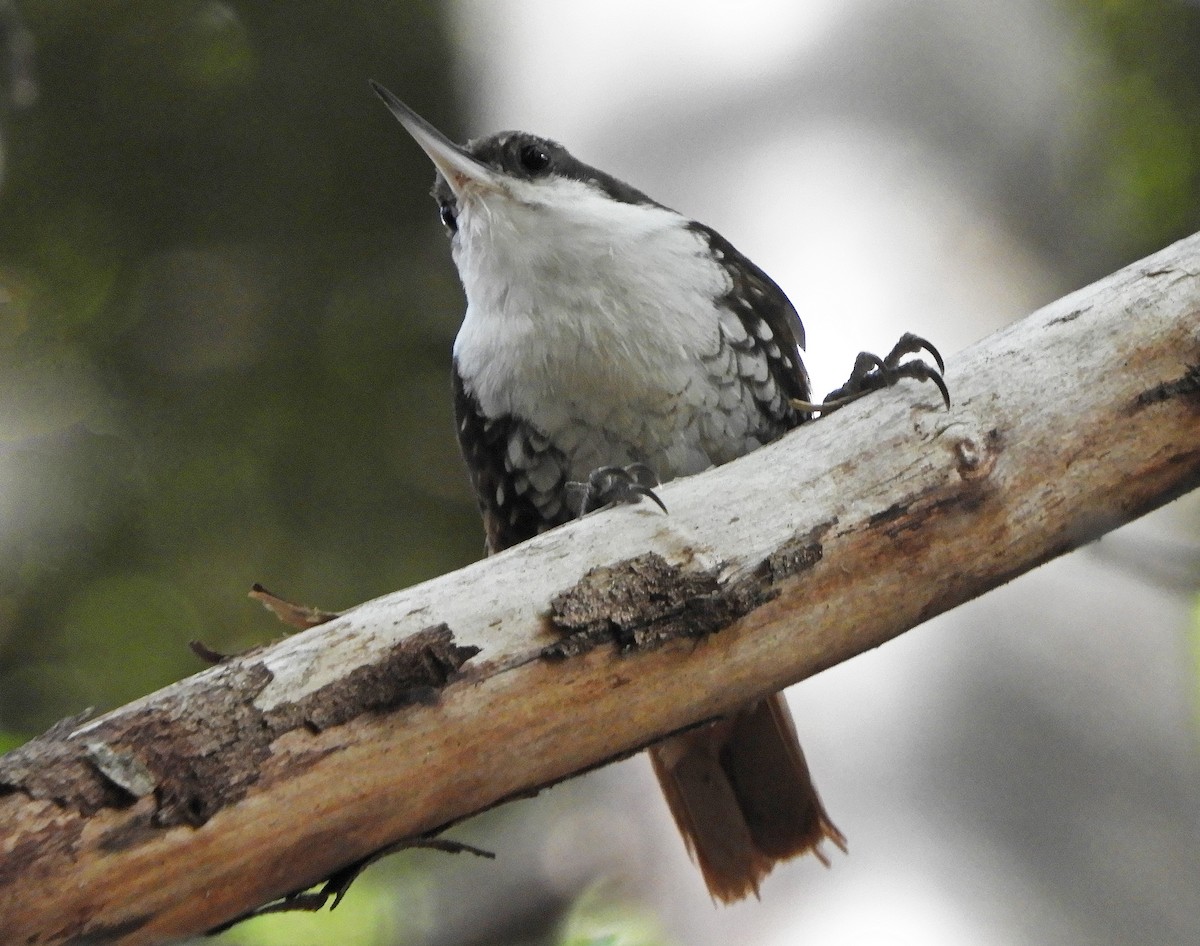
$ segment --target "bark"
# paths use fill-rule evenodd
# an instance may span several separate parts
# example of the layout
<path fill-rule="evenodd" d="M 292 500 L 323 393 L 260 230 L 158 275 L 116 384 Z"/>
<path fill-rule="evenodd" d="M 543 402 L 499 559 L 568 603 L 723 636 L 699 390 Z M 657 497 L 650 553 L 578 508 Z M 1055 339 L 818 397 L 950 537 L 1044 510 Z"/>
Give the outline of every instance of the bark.
<path fill-rule="evenodd" d="M 1198 234 L 1040 311 L 951 359 L 947 379 L 955 404 L 947 413 L 933 387 L 909 382 L 858 402 L 739 461 L 661 489 L 669 516 L 647 503 L 599 513 L 460 571 L 359 606 L 332 621 L 205 671 L 93 721 L 69 720 L 0 760 L 0 943 L 153 944 L 209 930 L 279 896 L 305 888 L 388 844 L 433 831 L 494 805 L 636 751 L 660 737 L 720 715 L 873 647 L 1190 490 L 1200 482 L 1200 239 Z"/>

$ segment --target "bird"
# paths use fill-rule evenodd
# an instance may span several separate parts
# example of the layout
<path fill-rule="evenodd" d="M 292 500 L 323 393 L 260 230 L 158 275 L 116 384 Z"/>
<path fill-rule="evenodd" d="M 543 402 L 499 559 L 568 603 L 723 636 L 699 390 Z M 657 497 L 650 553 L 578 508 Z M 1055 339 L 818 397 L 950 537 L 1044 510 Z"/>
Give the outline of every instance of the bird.
<path fill-rule="evenodd" d="M 848 382 L 820 403 L 813 403 L 803 358 L 804 330 L 795 308 L 775 282 L 714 229 L 677 213 L 610 174 L 585 164 L 552 139 L 507 130 L 458 145 L 377 82 L 373 89 L 436 167 L 433 193 L 468 304 L 453 347 L 452 385 L 458 438 L 484 522 L 487 553 L 494 554 L 604 505 L 647 497 L 661 505 L 654 486 L 734 460 L 814 417 L 904 377 L 934 382 L 949 406 L 940 354 L 925 340 L 907 333 L 885 359 L 861 353 Z M 809 852 L 828 866 L 825 842 L 846 851 L 846 839 L 830 818 L 814 786 L 789 710 L 778 692 L 716 722 L 668 738 L 647 750 L 668 807 L 714 901 L 728 904 L 754 894 L 777 862 Z M 937 369 L 921 358 L 904 360 L 923 351 L 933 355 Z"/>

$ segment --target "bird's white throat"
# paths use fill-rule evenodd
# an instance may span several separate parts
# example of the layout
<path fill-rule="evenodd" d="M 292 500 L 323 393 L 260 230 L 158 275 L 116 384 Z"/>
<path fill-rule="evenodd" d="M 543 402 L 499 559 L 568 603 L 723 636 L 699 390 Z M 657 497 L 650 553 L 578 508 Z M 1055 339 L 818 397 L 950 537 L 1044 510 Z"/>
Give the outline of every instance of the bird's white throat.
<path fill-rule="evenodd" d="M 717 350 L 720 330 L 713 303 L 731 288 L 729 277 L 713 260 L 704 239 L 678 213 L 656 205 L 620 203 L 583 181 L 559 178 L 534 182 L 513 181 L 509 193 L 461 203 L 452 250 L 469 303 L 454 349 L 459 372 L 487 416 L 515 415 L 536 419 L 552 407 L 587 412 L 589 402 L 612 403 L 615 392 L 627 406 L 679 395 L 695 376 L 696 358 Z"/>

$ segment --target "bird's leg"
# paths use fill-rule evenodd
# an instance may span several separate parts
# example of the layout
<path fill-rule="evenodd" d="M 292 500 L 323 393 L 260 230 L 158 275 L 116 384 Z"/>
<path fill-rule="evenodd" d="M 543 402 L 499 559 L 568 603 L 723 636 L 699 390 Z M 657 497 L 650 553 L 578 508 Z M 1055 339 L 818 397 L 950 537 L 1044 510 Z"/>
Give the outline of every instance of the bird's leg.
<path fill-rule="evenodd" d="M 606 506 L 621 503 L 635 503 L 643 496 L 650 499 L 666 513 L 666 506 L 652 489 L 659 484 L 658 477 L 650 467 L 641 463 L 635 463 L 624 467 L 614 466 L 599 467 L 590 473 L 586 482 L 567 482 L 568 494 L 577 501 L 579 517 Z"/>
<path fill-rule="evenodd" d="M 869 352 L 860 352 L 849 378 L 842 386 L 831 392 L 820 403 L 792 400 L 796 409 L 826 414 L 867 394 L 893 385 L 905 378 L 921 381 L 931 381 L 938 389 L 948 410 L 951 403 L 948 389 L 943 378 L 944 362 L 938 350 L 928 341 L 911 333 L 904 333 L 886 357 L 882 358 Z M 927 352 L 936 364 L 936 368 L 922 357 L 903 362 L 904 356 Z"/>

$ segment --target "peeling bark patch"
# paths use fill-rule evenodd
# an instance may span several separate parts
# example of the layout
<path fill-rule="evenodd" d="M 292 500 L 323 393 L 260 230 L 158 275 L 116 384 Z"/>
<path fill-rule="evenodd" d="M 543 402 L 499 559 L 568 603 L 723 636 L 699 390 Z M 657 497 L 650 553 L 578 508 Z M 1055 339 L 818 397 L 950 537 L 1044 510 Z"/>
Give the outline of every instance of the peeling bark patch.
<path fill-rule="evenodd" d="M 614 564 L 591 569 L 576 585 L 552 598 L 549 622 L 565 638 L 543 649 L 543 658 L 560 659 L 578 655 L 606 642 L 614 642 L 621 652 L 654 648 L 677 638 L 700 638 L 719 631 L 767 600 L 772 595 L 758 579 L 723 584 L 712 570 L 685 571 L 653 552 Z"/>
<path fill-rule="evenodd" d="M 258 766 L 267 755 L 270 736 L 252 702 L 272 676 L 260 663 L 229 668 L 199 684 L 166 696 L 153 709 L 114 716 L 87 726 L 85 734 L 75 739 L 76 726 L 59 725 L 0 759 L 0 794 L 21 791 L 32 798 L 50 800 L 88 816 L 102 808 L 128 808 L 138 794 L 154 793 L 157 803 L 156 824 L 164 826 L 181 823 L 201 824 L 223 805 L 241 797 L 257 777 Z"/>
<path fill-rule="evenodd" d="M 67 738 L 76 728 L 92 718 L 94 711 L 90 710 L 56 722 L 41 736 L 31 740 L 0 757 L 0 796 L 20 790 L 36 800 L 48 800 L 78 808 L 86 815 L 100 808 L 129 801 L 127 796 L 122 797 L 116 787 L 97 779 L 80 748 L 67 743 Z"/>
<path fill-rule="evenodd" d="M 364 713 L 385 711 L 413 704 L 430 704 L 436 702 L 438 691 L 448 683 L 465 663 L 479 652 L 477 647 L 456 645 L 449 626 L 441 624 L 420 631 L 398 642 L 379 660 L 359 667 L 341 679 L 324 686 L 298 701 L 274 708 L 265 715 L 272 730 L 280 734 L 302 725 L 316 732 L 342 724 Z"/>
<path fill-rule="evenodd" d="M 102 808 L 123 806 L 131 802 L 130 796 L 102 776 L 87 761 L 84 747 L 67 741 L 53 729 L 0 757 L 0 795 L 20 791 L 36 800 L 51 800 L 61 805 L 75 808 L 87 816 Z"/>
<path fill-rule="evenodd" d="M 1178 397 L 1187 397 L 1200 402 L 1200 365 L 1193 365 L 1179 378 L 1158 385 L 1139 394 L 1131 407 L 1131 412 Z"/>
<path fill-rule="evenodd" d="M 823 546 L 818 542 L 805 544 L 789 545 L 775 552 L 764 561 L 766 576 L 770 581 L 775 582 L 813 567 L 823 556 Z"/>
<path fill-rule="evenodd" d="M 457 646 L 448 627 L 439 624 L 406 638 L 377 660 L 298 701 L 264 713 L 254 702 L 273 676 L 262 663 L 239 660 L 214 669 L 183 687 L 168 690 L 146 708 L 118 713 L 82 728 L 80 718 L 64 721 L 0 759 L 0 795 L 21 792 L 34 799 L 48 800 L 88 817 L 103 808 L 130 808 L 139 797 L 153 796 L 153 811 L 136 814 L 103 842 L 114 848 L 128 847 L 153 830 L 183 824 L 199 827 L 225 806 L 239 801 L 257 781 L 275 739 L 294 728 L 318 730 L 341 724 L 361 714 L 435 700 L 438 692 L 479 649 Z"/>
<path fill-rule="evenodd" d="M 134 754 L 154 777 L 156 808 L 152 823 L 161 828 L 181 824 L 202 825 L 220 809 L 241 799 L 257 780 L 274 736 L 253 701 L 273 677 L 261 663 L 231 665 L 226 673 L 214 675 L 203 688 L 190 687 L 187 694 L 165 699 L 151 710 L 107 721 L 101 731 L 88 733 L 89 741 L 99 738 L 115 748 Z"/>
<path fill-rule="evenodd" d="M 134 798 L 139 798 L 153 793 L 156 784 L 153 776 L 149 771 L 135 756 L 117 751 L 107 744 L 99 741 L 85 743 L 86 758 L 108 781 Z"/>
<path fill-rule="evenodd" d="M 756 573 L 757 577 L 772 584 L 811 568 L 817 564 L 823 556 L 822 538 L 839 522 L 837 518 L 833 517 L 807 532 L 794 535 L 766 558 L 761 564 Z"/>

